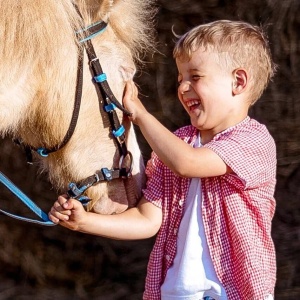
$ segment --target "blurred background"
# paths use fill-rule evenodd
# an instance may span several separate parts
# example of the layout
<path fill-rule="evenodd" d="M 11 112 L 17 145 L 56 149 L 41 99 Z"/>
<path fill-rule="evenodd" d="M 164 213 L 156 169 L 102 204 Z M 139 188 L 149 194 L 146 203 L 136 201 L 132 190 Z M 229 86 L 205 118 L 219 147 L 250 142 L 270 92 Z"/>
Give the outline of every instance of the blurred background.
<path fill-rule="evenodd" d="M 230 0 L 180 0 L 174 1 L 158 0 L 159 11 L 156 17 L 157 33 L 157 53 L 145 58 L 146 62 L 142 69 L 137 73 L 136 80 L 140 87 L 141 98 L 147 109 L 172 131 L 190 122 L 176 97 L 177 77 L 176 67 L 172 58 L 172 51 L 175 39 L 172 33 L 172 28 L 178 34 L 182 34 L 195 25 L 220 19 L 244 20 L 253 24 L 266 26 L 271 45 L 274 60 L 278 67 L 277 75 L 262 97 L 251 110 L 250 115 L 267 126 L 276 141 L 278 154 L 278 165 L 276 194 L 277 206 L 273 224 L 273 236 L 276 248 L 278 269 L 275 300 L 300 300 L 300 187 L 300 44 L 300 0 L 252 0 L 248 1 Z M 44 227 L 11 219 L 0 214 L 0 300 L 9 299 L 55 299 L 59 300 L 96 299 L 110 300 L 129 299 L 138 300 L 142 298 L 147 263 L 154 239 L 139 241 L 114 241 L 72 232 L 58 226 L 52 227 Z M 27 165 L 23 152 L 8 139 L 2 139 L 0 143 L 1 170 L 44 210 L 48 211 L 57 195 L 43 174 L 37 175 L 37 167 Z M 27 214 L 27 209 L 7 191 L 1 185 L 0 190 L 1 208 L 13 209 L 16 213 Z M 146 163 L 150 154 L 150 149 L 137 129 L 138 140 Z"/>

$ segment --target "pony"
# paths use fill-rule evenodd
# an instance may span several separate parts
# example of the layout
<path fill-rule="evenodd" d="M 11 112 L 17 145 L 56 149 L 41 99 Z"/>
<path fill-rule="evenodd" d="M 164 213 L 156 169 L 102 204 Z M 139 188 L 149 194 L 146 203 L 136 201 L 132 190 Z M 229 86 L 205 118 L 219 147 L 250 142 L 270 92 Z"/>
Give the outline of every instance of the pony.
<path fill-rule="evenodd" d="M 121 110 L 116 110 L 118 118 L 125 129 L 125 142 L 132 157 L 124 159 L 119 152 L 115 140 L 111 136 L 109 119 L 98 101 L 98 93 L 94 85 L 86 53 L 80 50 L 83 46 L 79 38 L 83 36 L 84 29 L 102 20 L 107 23 L 106 29 L 93 37 L 92 42 L 97 56 L 105 73 L 112 92 L 118 100 L 122 99 L 126 81 L 133 78 L 137 68 L 143 62 L 144 52 L 153 50 L 155 9 L 152 0 L 31 0 L 0 0 L 0 133 L 2 137 L 7 136 L 20 140 L 22 144 L 33 149 L 41 147 L 50 148 L 62 141 L 68 130 L 73 111 L 79 60 L 83 60 L 82 96 L 80 109 L 76 126 L 73 135 L 63 147 L 43 158 L 33 152 L 34 161 L 38 163 L 41 171 L 46 172 L 52 185 L 60 192 L 65 192 L 70 182 L 80 182 L 102 168 L 114 168 L 120 164 L 125 164 L 127 168 L 131 168 L 131 176 L 98 183 L 86 190 L 86 196 L 91 200 L 86 208 L 97 213 L 108 214 L 119 213 L 136 204 L 145 182 L 144 163 L 132 124 Z"/>

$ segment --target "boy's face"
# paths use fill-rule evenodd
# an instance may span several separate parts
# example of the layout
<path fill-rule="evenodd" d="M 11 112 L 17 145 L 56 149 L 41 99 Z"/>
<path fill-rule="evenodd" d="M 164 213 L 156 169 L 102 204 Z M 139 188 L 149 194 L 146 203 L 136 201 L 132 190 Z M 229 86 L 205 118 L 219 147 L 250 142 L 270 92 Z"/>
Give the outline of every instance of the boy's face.
<path fill-rule="evenodd" d="M 191 120 L 192 125 L 201 131 L 210 131 L 212 135 L 222 131 L 232 126 L 236 123 L 236 116 L 238 108 L 240 102 L 233 96 L 234 72 L 223 69 L 219 63 L 220 58 L 215 52 L 196 50 L 189 61 L 176 60 L 177 66 L 179 72 L 178 79 L 179 84 L 178 91 L 178 96 L 183 106 L 189 115 Z"/>

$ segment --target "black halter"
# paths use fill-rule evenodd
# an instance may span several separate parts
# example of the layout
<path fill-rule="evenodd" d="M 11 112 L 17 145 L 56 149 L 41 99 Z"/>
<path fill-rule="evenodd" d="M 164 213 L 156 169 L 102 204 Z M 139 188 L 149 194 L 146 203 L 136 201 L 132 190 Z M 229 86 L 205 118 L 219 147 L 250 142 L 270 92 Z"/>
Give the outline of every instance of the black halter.
<path fill-rule="evenodd" d="M 74 132 L 77 122 L 81 103 L 83 80 L 83 52 L 85 48 L 88 57 L 90 69 L 93 76 L 93 80 L 98 93 L 99 105 L 105 104 L 103 108 L 108 115 L 112 132 L 112 135 L 115 140 L 120 153 L 120 159 L 118 168 L 109 169 L 103 168 L 99 170 L 79 183 L 69 183 L 68 196 L 79 200 L 85 205 L 90 199 L 84 195 L 86 189 L 102 181 L 109 181 L 116 178 L 127 178 L 131 176 L 132 166 L 132 155 L 127 149 L 125 141 L 125 129 L 120 123 L 115 109 L 117 108 L 123 111 L 124 114 L 128 115 L 132 114 L 126 110 L 115 97 L 108 84 L 106 75 L 103 71 L 98 58 L 95 52 L 91 39 L 103 31 L 107 27 L 107 23 L 100 21 L 76 33 L 79 36 L 85 36 L 79 42 L 84 45 L 79 47 L 79 53 L 75 99 L 72 116 L 68 130 L 61 142 L 50 148 L 41 147 L 35 148 L 24 144 L 18 140 L 15 141 L 24 147 L 27 157 L 28 162 L 32 163 L 32 155 L 31 151 L 35 151 L 41 156 L 46 157 L 51 153 L 62 149 L 70 140 Z M 130 168 L 123 167 L 123 162 L 128 155 L 130 162 Z M 80 16 L 82 17 L 79 11 L 77 10 Z"/>

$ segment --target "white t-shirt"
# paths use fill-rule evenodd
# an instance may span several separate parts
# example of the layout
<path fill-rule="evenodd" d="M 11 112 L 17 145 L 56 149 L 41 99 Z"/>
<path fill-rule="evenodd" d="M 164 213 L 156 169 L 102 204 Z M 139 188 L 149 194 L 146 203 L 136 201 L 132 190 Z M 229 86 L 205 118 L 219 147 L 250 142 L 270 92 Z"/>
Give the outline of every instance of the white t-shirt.
<path fill-rule="evenodd" d="M 202 201 L 201 180 L 198 178 L 192 178 L 184 209 L 184 214 L 179 229 L 177 241 L 177 252 L 173 264 L 168 271 L 164 282 L 161 288 L 161 300 L 173 300 L 177 299 L 186 300 L 199 300 L 206 296 L 210 296 L 216 300 L 227 300 L 226 292 L 217 277 L 214 269 L 207 244 L 203 225 L 202 212 Z M 196 147 L 201 145 L 197 139 Z"/>

